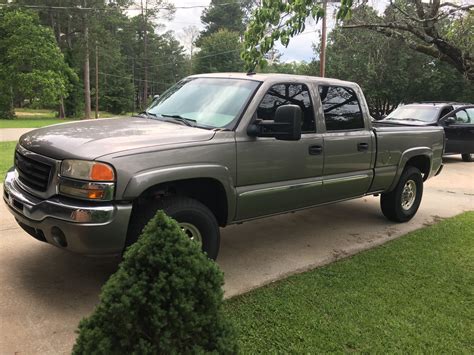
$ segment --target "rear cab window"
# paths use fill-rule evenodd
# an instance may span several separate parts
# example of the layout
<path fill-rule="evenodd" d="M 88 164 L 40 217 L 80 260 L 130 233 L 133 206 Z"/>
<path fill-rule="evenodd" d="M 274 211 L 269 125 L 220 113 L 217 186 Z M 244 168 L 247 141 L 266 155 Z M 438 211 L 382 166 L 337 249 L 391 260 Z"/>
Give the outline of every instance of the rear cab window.
<path fill-rule="evenodd" d="M 323 85 L 319 85 L 319 93 L 322 105 L 324 116 L 324 120 L 327 132 L 332 132 L 354 130 L 365 130 L 365 124 L 360 104 L 356 93 L 353 89 L 343 86 Z"/>

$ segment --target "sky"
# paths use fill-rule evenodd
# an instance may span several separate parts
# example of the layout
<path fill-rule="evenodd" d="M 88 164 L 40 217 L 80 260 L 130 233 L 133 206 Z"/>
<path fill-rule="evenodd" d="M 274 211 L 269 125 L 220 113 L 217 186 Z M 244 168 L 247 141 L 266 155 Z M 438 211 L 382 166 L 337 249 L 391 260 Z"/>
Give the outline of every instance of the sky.
<path fill-rule="evenodd" d="M 298 61 L 310 61 L 314 56 L 312 47 L 312 43 L 319 43 L 320 37 L 321 21 L 317 25 L 312 20 L 307 22 L 305 31 L 301 34 L 292 38 L 287 48 L 279 44 L 275 47 L 282 53 L 281 61 L 285 62 Z M 182 33 L 183 28 L 194 25 L 201 30 L 204 26 L 200 21 L 200 17 L 204 8 L 193 8 L 189 9 L 177 9 L 174 17 L 172 21 L 159 20 L 164 26 L 161 31 L 173 30 L 179 40 Z M 209 5 L 210 0 L 169 0 L 177 6 Z M 383 11 L 389 0 L 369 0 L 369 5 L 375 8 L 379 11 Z M 336 10 L 334 5 L 328 5 L 328 13 L 335 15 Z M 334 19 L 328 18 L 328 30 L 334 27 L 335 23 Z"/>

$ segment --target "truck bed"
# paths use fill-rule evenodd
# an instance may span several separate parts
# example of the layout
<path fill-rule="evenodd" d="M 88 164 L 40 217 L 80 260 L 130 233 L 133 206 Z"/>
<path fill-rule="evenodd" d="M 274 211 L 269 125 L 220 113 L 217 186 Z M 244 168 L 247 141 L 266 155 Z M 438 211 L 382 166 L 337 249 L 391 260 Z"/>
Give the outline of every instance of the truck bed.
<path fill-rule="evenodd" d="M 409 153 L 413 147 L 426 151 L 426 155 L 431 159 L 431 165 L 424 174 L 424 179 L 433 176 L 438 170 L 442 163 L 442 156 L 444 148 L 444 131 L 442 127 L 433 126 L 384 125 L 373 122 L 373 131 L 376 138 L 377 154 L 374 169 L 374 181 L 371 187 L 371 191 L 382 190 L 394 182 L 398 180 L 399 168 L 400 164 L 404 164 L 410 158 Z"/>

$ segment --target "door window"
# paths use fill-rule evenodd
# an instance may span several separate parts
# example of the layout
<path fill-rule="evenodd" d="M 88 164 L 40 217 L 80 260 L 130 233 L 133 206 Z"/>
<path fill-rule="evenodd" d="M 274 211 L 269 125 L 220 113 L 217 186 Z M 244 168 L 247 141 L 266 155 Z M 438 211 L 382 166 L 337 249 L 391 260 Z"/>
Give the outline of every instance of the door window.
<path fill-rule="evenodd" d="M 470 123 L 470 120 L 468 115 L 466 111 L 465 110 L 461 110 L 457 112 L 456 111 L 454 119 L 455 117 L 456 122 L 454 123 L 459 124 L 465 124 Z"/>
<path fill-rule="evenodd" d="M 467 108 L 466 110 L 468 114 L 469 118 L 469 123 L 474 124 L 474 108 Z"/>
<path fill-rule="evenodd" d="M 278 84 L 271 87 L 265 95 L 257 109 L 257 118 L 265 120 L 274 120 L 276 110 L 279 106 L 289 104 L 298 105 L 302 111 L 302 133 L 315 133 L 315 118 L 314 111 L 309 91 L 306 85 L 302 84 Z"/>
<path fill-rule="evenodd" d="M 364 121 L 359 102 L 356 93 L 350 88 L 338 86 L 320 86 L 319 91 L 324 113 L 324 117 L 327 131 L 355 130 L 364 129 Z"/>

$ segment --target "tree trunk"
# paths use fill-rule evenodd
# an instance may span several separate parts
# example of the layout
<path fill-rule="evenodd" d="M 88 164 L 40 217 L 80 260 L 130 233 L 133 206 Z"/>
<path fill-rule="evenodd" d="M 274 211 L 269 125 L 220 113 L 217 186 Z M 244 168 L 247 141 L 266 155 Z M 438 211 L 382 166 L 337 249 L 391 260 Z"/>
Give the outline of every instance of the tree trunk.
<path fill-rule="evenodd" d="M 99 118 L 99 66 L 98 62 L 99 58 L 98 53 L 98 47 L 96 42 L 95 55 L 95 119 Z"/>
<path fill-rule="evenodd" d="M 64 101 L 63 97 L 60 98 L 59 111 L 59 117 L 60 119 L 64 119 L 65 117 L 65 112 Z"/>
<path fill-rule="evenodd" d="M 325 77 L 326 57 L 326 44 L 327 38 L 326 40 L 327 34 L 326 24 L 327 20 L 327 0 L 323 0 L 323 4 L 324 16 L 322 20 L 321 44 L 320 57 L 320 77 Z"/>
<path fill-rule="evenodd" d="M 85 105 L 84 110 L 84 119 L 90 119 L 91 113 L 91 107 L 90 84 L 90 74 L 89 51 L 89 33 L 87 21 L 84 15 L 83 20 L 84 47 L 84 64 L 83 71 L 84 93 L 84 101 Z"/>

